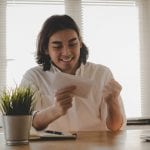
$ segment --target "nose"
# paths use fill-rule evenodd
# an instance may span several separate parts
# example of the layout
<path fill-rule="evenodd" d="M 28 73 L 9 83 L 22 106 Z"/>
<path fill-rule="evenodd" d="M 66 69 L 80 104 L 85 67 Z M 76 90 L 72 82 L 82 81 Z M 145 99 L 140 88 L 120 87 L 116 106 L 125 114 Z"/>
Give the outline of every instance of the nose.
<path fill-rule="evenodd" d="M 67 56 L 71 54 L 71 52 L 68 46 L 64 46 L 63 49 L 63 53 L 61 53 L 65 56 Z"/>

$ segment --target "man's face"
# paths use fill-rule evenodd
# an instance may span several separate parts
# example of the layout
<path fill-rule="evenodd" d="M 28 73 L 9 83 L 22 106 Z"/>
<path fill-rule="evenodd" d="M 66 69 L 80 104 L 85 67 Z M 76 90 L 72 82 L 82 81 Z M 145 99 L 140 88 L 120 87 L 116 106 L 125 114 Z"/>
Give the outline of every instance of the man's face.
<path fill-rule="evenodd" d="M 52 63 L 56 66 L 63 72 L 71 74 L 74 74 L 78 66 L 79 62 L 80 53 L 81 43 L 77 34 L 74 30 L 70 29 L 66 29 L 66 30 L 59 31 L 55 33 L 49 38 L 48 53 L 51 59 Z"/>

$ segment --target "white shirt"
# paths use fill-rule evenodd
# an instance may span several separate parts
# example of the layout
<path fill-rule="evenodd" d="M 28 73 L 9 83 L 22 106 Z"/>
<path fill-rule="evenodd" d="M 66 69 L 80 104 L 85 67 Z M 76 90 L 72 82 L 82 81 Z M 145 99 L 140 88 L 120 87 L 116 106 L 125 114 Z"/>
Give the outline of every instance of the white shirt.
<path fill-rule="evenodd" d="M 85 65 L 81 64 L 81 65 L 77 70 L 75 76 L 83 77 L 85 79 L 90 80 L 88 79 L 93 80 L 94 84 L 94 86 L 88 97 L 88 98 L 85 99 L 80 97 L 75 96 L 73 100 L 73 104 L 72 106 L 64 116 L 62 116 L 56 120 L 49 124 L 47 128 L 51 130 L 68 131 L 93 131 L 108 130 L 106 125 L 107 107 L 106 103 L 102 97 L 102 91 L 104 87 L 105 84 L 113 78 L 113 76 L 110 70 L 110 69 L 105 66 L 88 62 Z M 36 89 L 36 105 L 35 110 L 40 110 L 50 106 L 54 104 L 54 94 L 52 86 L 52 80 L 51 73 L 56 73 L 54 72 L 61 71 L 52 65 L 50 71 L 43 71 L 41 66 L 39 66 L 32 68 L 26 72 L 22 79 L 21 86 L 28 86 L 30 85 L 35 91 Z M 120 101 L 120 106 L 123 116 L 123 122 L 122 129 L 123 129 L 126 123 L 124 108 L 123 106 L 121 97 L 119 97 Z"/>

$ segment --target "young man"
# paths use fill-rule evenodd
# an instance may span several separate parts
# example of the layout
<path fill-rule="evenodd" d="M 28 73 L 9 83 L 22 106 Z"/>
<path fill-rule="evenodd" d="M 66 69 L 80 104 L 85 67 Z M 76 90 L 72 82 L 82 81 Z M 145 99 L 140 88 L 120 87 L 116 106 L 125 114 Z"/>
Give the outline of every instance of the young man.
<path fill-rule="evenodd" d="M 126 123 L 125 115 L 121 97 L 120 98 L 121 87 L 119 83 L 114 79 L 112 74 L 109 68 L 105 66 L 99 64 L 95 64 L 87 61 L 88 54 L 88 50 L 82 39 L 79 29 L 74 20 L 70 16 L 66 15 L 54 15 L 49 18 L 45 21 L 41 30 L 38 37 L 37 46 L 37 56 L 36 58 L 39 65 L 36 67 L 32 68 L 26 72 L 22 79 L 21 86 L 31 86 L 35 91 L 36 104 L 35 109 L 36 113 L 34 114 L 33 123 L 33 127 L 38 130 L 46 129 L 64 131 L 92 131 L 109 130 L 114 131 L 118 130 L 123 129 Z M 86 79 L 87 80 L 93 80 L 94 86 L 86 99 L 72 94 L 77 87 L 73 85 L 68 86 L 54 92 L 53 88 L 52 79 L 53 81 L 52 75 L 57 72 L 61 72 Z"/>

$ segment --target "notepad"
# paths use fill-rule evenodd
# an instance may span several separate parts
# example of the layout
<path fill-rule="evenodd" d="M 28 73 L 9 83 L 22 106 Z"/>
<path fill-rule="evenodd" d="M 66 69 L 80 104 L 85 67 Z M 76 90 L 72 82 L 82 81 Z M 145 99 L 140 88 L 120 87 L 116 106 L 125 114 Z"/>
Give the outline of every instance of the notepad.
<path fill-rule="evenodd" d="M 40 131 L 42 132 L 38 132 L 32 133 L 30 135 L 30 140 L 62 140 L 69 139 L 67 140 L 72 139 L 76 139 L 77 138 L 77 134 L 73 134 L 68 132 L 62 132 L 54 131 L 53 133 L 51 132 Z"/>

